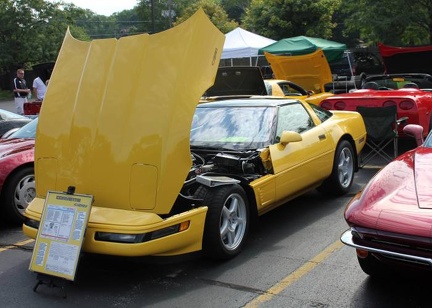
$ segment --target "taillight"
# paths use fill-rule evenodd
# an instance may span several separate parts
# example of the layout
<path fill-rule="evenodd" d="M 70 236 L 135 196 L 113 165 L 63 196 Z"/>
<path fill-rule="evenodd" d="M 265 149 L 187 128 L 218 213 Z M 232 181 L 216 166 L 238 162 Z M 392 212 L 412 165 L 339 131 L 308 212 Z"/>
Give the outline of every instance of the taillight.
<path fill-rule="evenodd" d="M 334 104 L 334 109 L 339 110 L 344 110 L 346 106 L 346 105 L 343 101 L 339 101 Z"/>
<path fill-rule="evenodd" d="M 332 104 L 331 103 L 327 101 L 322 101 L 324 102 L 320 102 L 322 103 L 320 104 L 322 108 L 329 110 L 333 109 L 332 108 Z"/>
<path fill-rule="evenodd" d="M 396 106 L 397 105 L 395 101 L 387 100 L 389 101 L 385 101 L 383 104 L 383 107 L 394 106 Z"/>
<path fill-rule="evenodd" d="M 411 101 L 401 101 L 399 105 L 400 109 L 405 110 L 409 110 L 413 108 L 414 108 L 414 103 Z"/>

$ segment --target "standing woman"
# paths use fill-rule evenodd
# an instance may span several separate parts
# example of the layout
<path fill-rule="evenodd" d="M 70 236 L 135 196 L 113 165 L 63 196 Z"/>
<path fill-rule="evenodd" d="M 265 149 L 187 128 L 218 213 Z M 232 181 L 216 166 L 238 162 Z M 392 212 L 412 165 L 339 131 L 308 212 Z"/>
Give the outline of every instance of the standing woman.
<path fill-rule="evenodd" d="M 17 77 L 13 80 L 14 86 L 14 90 L 13 90 L 15 98 L 14 99 L 17 112 L 17 113 L 21 115 L 24 114 L 23 107 L 24 103 L 27 102 L 27 97 L 31 92 L 31 90 L 27 88 L 26 82 L 24 78 L 24 70 L 22 69 L 18 69 L 17 72 Z"/>

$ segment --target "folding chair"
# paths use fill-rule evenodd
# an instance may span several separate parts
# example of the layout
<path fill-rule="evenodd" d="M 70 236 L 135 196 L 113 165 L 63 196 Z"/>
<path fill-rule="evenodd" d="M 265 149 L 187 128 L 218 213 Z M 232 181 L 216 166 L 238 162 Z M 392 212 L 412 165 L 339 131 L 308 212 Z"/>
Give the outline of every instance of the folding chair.
<path fill-rule="evenodd" d="M 358 106 L 357 110 L 362 116 L 365 124 L 367 135 L 365 147 L 360 155 L 360 161 L 359 166 L 362 168 L 374 158 L 376 157 L 380 157 L 389 162 L 398 156 L 398 127 L 408 119 L 408 117 L 404 117 L 399 119 L 397 117 L 397 106 L 377 107 L 372 107 Z M 391 154 L 388 153 L 388 149 L 392 146 L 392 150 Z"/>

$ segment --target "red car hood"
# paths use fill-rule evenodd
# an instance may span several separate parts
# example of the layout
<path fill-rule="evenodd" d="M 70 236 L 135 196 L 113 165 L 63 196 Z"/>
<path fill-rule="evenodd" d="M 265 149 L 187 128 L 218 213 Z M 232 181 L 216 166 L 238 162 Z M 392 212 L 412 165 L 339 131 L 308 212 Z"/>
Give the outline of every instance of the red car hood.
<path fill-rule="evenodd" d="M 349 225 L 368 228 L 377 230 L 417 236 L 428 237 L 432 236 L 432 176 L 430 169 L 432 162 L 432 149 L 420 147 L 406 153 L 386 166 L 371 180 L 362 193 L 353 198 L 346 208 L 345 217 Z"/>
<path fill-rule="evenodd" d="M 432 46 L 402 47 L 397 47 L 385 45 L 381 43 L 378 43 L 379 51 L 384 63 L 387 74 L 400 73 L 423 73 L 432 74 L 432 67 L 430 59 L 432 55 Z"/>
<path fill-rule="evenodd" d="M 33 139 L 3 139 L 1 140 L 0 141 L 0 158 L 2 158 L 8 155 L 14 154 L 34 148 L 35 140 Z"/>

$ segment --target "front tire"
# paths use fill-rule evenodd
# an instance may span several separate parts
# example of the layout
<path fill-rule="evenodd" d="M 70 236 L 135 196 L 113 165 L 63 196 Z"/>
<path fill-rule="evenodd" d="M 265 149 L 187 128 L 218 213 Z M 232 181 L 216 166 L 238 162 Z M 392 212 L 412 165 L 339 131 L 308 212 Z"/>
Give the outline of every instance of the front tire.
<path fill-rule="evenodd" d="M 369 253 L 367 257 L 363 258 L 357 256 L 358 262 L 363 272 L 372 277 L 381 277 L 385 275 L 385 271 L 384 268 L 380 262 L 374 257 Z"/>
<path fill-rule="evenodd" d="M 1 202 L 5 216 L 6 222 L 13 224 L 18 224 L 23 222 L 24 218 L 24 213 L 29 203 L 33 200 L 36 195 L 34 168 L 30 165 L 12 173 L 4 186 L 1 195 Z"/>
<path fill-rule="evenodd" d="M 203 244 L 203 251 L 206 257 L 217 259 L 229 259 L 237 256 L 240 252 L 245 242 L 248 233 L 249 225 L 249 203 L 245 192 L 240 185 L 224 185 L 212 188 L 204 186 L 199 187 L 194 197 L 204 200 L 204 205 L 208 206 L 208 210 L 205 222 Z"/>
<path fill-rule="evenodd" d="M 350 142 L 346 140 L 342 140 L 338 145 L 336 149 L 333 167 L 331 175 L 326 179 L 320 187 L 319 191 L 336 195 L 343 195 L 349 192 L 350 189 L 353 182 L 355 169 L 355 158 L 353 148 Z"/>

